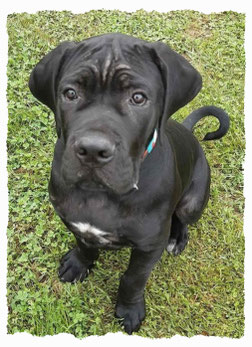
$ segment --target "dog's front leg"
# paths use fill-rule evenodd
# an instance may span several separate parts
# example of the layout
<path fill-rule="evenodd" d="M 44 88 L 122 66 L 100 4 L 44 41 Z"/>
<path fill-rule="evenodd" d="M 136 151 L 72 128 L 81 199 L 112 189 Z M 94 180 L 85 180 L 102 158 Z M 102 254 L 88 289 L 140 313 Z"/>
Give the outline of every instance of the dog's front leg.
<path fill-rule="evenodd" d="M 133 331 L 138 331 L 145 316 L 144 288 L 152 269 L 161 256 L 163 251 L 163 248 L 147 252 L 137 249 L 133 249 L 131 255 L 129 266 L 127 270 L 122 277 L 120 283 L 115 313 L 116 317 L 122 319 L 122 323 L 126 332 L 131 335 Z"/>
<path fill-rule="evenodd" d="M 89 248 L 84 245 L 78 238 L 76 238 L 77 246 L 65 254 L 61 260 L 61 262 L 58 273 L 61 281 L 74 283 L 77 281 L 83 281 L 88 275 L 89 271 L 92 267 L 95 260 L 97 260 L 99 254 L 97 249 L 93 248 Z"/>

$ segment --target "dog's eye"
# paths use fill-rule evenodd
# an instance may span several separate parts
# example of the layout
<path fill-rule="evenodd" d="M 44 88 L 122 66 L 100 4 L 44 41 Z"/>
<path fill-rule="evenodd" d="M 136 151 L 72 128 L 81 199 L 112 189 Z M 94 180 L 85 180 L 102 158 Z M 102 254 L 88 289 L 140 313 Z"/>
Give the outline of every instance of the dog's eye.
<path fill-rule="evenodd" d="M 132 95 L 131 102 L 134 104 L 139 105 L 143 105 L 146 101 L 147 100 L 146 96 L 142 93 L 141 93 L 137 92 L 139 93 L 135 93 Z"/>
<path fill-rule="evenodd" d="M 75 90 L 73 89 L 67 89 L 64 93 L 65 98 L 66 98 L 71 101 L 72 100 L 76 99 L 77 98 L 77 94 Z"/>

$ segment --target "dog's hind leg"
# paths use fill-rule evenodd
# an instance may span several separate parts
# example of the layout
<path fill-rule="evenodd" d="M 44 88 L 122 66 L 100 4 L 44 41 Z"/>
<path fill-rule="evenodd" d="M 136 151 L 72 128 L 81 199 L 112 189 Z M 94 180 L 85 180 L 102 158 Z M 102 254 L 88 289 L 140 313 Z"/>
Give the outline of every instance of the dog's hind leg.
<path fill-rule="evenodd" d="M 190 186 L 185 192 L 177 205 L 172 218 L 171 231 L 170 236 L 166 250 L 173 255 L 177 255 L 181 253 L 184 249 L 188 241 L 188 229 L 187 225 L 194 223 L 200 218 L 203 211 L 207 203 L 209 197 L 210 177 L 210 170 L 202 149 L 200 146 L 199 153 L 199 157 L 195 166 L 193 175 Z"/>
<path fill-rule="evenodd" d="M 188 229 L 187 224 L 183 224 L 176 215 L 176 213 L 174 213 L 172 217 L 171 232 L 168 243 L 167 248 L 167 252 L 174 255 L 178 255 L 183 251 L 187 244 L 188 240 Z"/>

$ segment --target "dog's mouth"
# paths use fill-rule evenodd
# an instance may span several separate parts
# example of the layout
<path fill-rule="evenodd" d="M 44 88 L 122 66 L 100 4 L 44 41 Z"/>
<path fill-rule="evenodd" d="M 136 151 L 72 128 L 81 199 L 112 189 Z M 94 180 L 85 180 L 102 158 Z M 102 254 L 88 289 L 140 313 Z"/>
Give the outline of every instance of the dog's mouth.
<path fill-rule="evenodd" d="M 118 195 L 122 195 L 138 189 L 140 161 L 133 161 L 133 159 L 127 156 L 123 158 L 119 157 L 102 167 L 92 167 L 78 164 L 78 161 L 74 160 L 65 153 L 62 168 L 62 172 L 65 183 L 70 186 L 76 186 L 83 191 L 98 192 L 98 191 L 112 193 Z"/>
<path fill-rule="evenodd" d="M 89 174 L 88 177 L 82 172 L 84 171 L 79 171 L 77 175 L 80 179 L 76 183 L 79 188 L 85 191 L 96 192 L 108 192 L 113 193 L 119 195 L 126 194 L 130 192 L 138 189 L 138 175 L 134 174 L 131 179 L 125 180 L 117 180 L 121 177 L 109 176 L 105 170 L 101 171 L 96 169 L 97 170 L 93 170 L 92 174 Z"/>
<path fill-rule="evenodd" d="M 107 191 L 108 189 L 108 187 L 100 183 L 92 182 L 80 181 L 82 182 L 78 182 L 77 185 L 80 189 L 87 191 Z"/>

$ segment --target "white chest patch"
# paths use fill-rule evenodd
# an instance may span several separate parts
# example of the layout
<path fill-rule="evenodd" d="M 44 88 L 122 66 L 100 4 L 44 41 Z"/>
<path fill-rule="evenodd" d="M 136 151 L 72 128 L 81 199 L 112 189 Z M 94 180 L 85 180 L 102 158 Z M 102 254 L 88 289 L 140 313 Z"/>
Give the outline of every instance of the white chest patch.
<path fill-rule="evenodd" d="M 106 244 L 111 243 L 111 241 L 105 238 L 107 237 L 108 233 L 97 228 L 93 226 L 88 223 L 77 222 L 77 223 L 72 222 L 71 224 L 83 235 L 83 238 L 81 238 L 84 243 L 86 243 L 91 240 L 94 241 L 96 241 L 100 243 L 105 245 Z"/>

